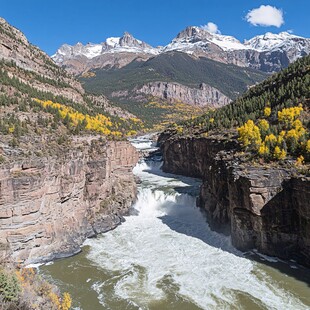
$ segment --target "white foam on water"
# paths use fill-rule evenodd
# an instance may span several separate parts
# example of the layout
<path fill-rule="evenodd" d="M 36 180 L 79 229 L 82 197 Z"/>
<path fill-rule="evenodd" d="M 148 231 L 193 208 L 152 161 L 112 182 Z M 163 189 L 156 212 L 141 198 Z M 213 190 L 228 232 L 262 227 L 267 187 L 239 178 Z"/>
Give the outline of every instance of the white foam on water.
<path fill-rule="evenodd" d="M 306 309 L 305 305 L 288 291 L 284 291 L 275 281 L 258 268 L 256 263 L 247 259 L 231 245 L 229 237 L 213 232 L 209 228 L 203 215 L 195 205 L 195 198 L 186 194 L 180 194 L 172 190 L 174 186 L 188 186 L 190 182 L 196 182 L 188 178 L 177 180 L 161 172 L 159 163 L 147 164 L 143 161 L 135 167 L 134 172 L 143 180 L 135 207 L 139 215 L 127 217 L 125 222 L 115 230 L 106 233 L 95 239 L 88 239 L 85 244 L 90 246 L 88 258 L 102 268 L 111 272 L 120 272 L 122 275 L 115 284 L 114 291 L 117 297 L 125 299 L 145 310 L 152 303 L 166 298 L 165 288 L 159 283 L 168 277 L 179 288 L 177 293 L 204 309 L 217 309 L 223 305 L 235 305 L 235 292 L 243 292 L 259 300 L 269 309 Z M 167 186 L 166 190 L 158 189 Z"/>
<path fill-rule="evenodd" d="M 132 141 L 132 143 L 131 141 L 132 145 L 138 149 L 149 149 L 153 148 L 153 142 L 149 141 L 143 142 L 136 142 Z"/>
<path fill-rule="evenodd" d="M 139 150 L 155 150 L 157 149 L 156 144 L 156 142 L 152 141 L 151 138 L 153 137 L 154 133 L 150 133 L 152 134 L 146 134 L 146 135 L 135 138 L 130 138 L 129 140 L 133 146 Z"/>
<path fill-rule="evenodd" d="M 54 261 L 50 261 L 46 263 L 41 263 L 29 264 L 25 267 L 27 268 L 33 268 L 38 269 L 42 266 L 49 266 L 54 264 Z"/>
<path fill-rule="evenodd" d="M 30 268 L 39 269 L 40 266 L 44 265 L 44 263 L 36 263 L 34 264 L 30 264 L 26 265 L 26 268 Z"/>
<path fill-rule="evenodd" d="M 94 284 L 93 283 L 91 287 L 98 295 L 98 299 L 99 303 L 103 306 L 107 306 L 106 305 L 104 301 L 104 296 L 101 291 L 101 287 L 105 284 L 104 283 L 96 282 Z"/>

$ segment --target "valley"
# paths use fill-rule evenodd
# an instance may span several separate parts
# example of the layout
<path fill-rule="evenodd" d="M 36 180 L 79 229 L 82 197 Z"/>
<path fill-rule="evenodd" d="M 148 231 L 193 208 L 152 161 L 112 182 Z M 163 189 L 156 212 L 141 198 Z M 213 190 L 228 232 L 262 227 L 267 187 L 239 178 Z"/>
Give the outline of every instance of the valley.
<path fill-rule="evenodd" d="M 156 47 L 136 38 L 127 31 L 120 37 L 112 36 L 99 43 L 62 44 L 51 57 L 28 40 L 22 32 L 0 17 L 0 308 L 4 310 L 69 309 L 280 309 L 309 309 L 310 221 L 310 39 L 285 31 L 255 35 L 243 41 L 204 26 L 187 26 L 165 45 Z"/>
<path fill-rule="evenodd" d="M 141 159 L 134 169 L 134 174 L 140 178 L 137 200 L 125 222 L 117 229 L 85 242 L 81 254 L 40 267 L 40 273 L 58 285 L 65 291 L 69 291 L 74 301 L 74 306 L 80 309 L 126 309 L 176 309 L 193 310 L 223 307 L 233 309 L 237 303 L 240 309 L 264 309 L 272 308 L 279 309 L 287 307 L 306 310 L 310 305 L 307 283 L 310 274 L 308 270 L 291 262 L 285 263 L 273 257 L 260 256 L 253 252 L 243 253 L 234 248 L 229 237 L 211 230 L 207 223 L 204 212 L 196 206 L 195 200 L 199 190 L 200 180 L 161 172 L 161 163 L 156 156 L 146 160 Z M 146 137 L 141 137 L 132 141 L 133 145 L 141 150 L 154 149 L 154 143 Z M 286 270 L 286 275 L 279 270 Z"/>

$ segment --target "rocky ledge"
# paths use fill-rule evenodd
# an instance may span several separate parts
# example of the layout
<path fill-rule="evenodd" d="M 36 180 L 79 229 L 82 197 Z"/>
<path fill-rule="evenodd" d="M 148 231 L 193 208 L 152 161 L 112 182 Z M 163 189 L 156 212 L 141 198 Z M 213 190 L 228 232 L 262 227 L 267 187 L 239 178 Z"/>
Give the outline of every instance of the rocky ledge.
<path fill-rule="evenodd" d="M 155 97 L 166 100 L 170 102 L 184 102 L 190 105 L 199 106 L 206 106 L 214 108 L 220 107 L 228 104 L 232 101 L 217 89 L 206 84 L 202 83 L 199 87 L 199 89 L 187 87 L 178 83 L 156 82 L 152 82 L 142 86 L 141 88 L 133 90 L 137 94 L 142 94 Z"/>
<path fill-rule="evenodd" d="M 132 168 L 138 162 L 138 155 L 135 149 L 130 143 L 125 141 L 115 142 L 106 142 L 98 140 L 94 140 L 90 142 L 78 141 L 76 147 L 69 152 L 57 158 L 39 158 L 20 161 L 1 166 L 0 173 L 0 250 L 2 257 L 8 256 L 19 262 L 29 263 L 40 262 L 71 255 L 81 250 L 80 246 L 87 237 L 91 237 L 114 228 L 120 224 L 136 197 L 136 186 L 132 172 Z"/>
<path fill-rule="evenodd" d="M 176 139 L 163 135 L 159 139 L 164 160 L 163 170 L 167 172 L 202 178 L 203 182 L 197 204 L 206 211 L 207 216 L 210 227 L 214 230 L 231 234 L 232 242 L 235 247 L 243 251 L 256 249 L 262 253 L 273 256 L 277 256 L 284 259 L 293 259 L 306 266 L 310 266 L 310 178 L 301 176 L 289 169 L 270 167 L 260 165 L 254 166 L 242 162 L 232 155 L 238 147 L 237 143 L 210 137 L 204 138 L 182 138 Z"/>

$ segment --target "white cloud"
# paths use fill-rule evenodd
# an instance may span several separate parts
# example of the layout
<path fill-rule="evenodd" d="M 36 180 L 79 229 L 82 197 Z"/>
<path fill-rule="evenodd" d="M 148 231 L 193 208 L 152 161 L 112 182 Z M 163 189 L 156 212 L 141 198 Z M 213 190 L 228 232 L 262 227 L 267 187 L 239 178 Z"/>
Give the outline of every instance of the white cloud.
<path fill-rule="evenodd" d="M 216 33 L 220 34 L 221 33 L 218 28 L 218 27 L 215 23 L 211 22 L 209 22 L 205 25 L 200 27 L 203 29 L 211 33 Z"/>
<path fill-rule="evenodd" d="M 252 9 L 253 10 L 249 11 L 245 18 L 250 23 L 255 26 L 275 26 L 279 28 L 283 23 L 284 25 L 283 12 L 281 9 L 276 9 L 278 8 L 268 5 L 262 5 L 258 8 Z"/>

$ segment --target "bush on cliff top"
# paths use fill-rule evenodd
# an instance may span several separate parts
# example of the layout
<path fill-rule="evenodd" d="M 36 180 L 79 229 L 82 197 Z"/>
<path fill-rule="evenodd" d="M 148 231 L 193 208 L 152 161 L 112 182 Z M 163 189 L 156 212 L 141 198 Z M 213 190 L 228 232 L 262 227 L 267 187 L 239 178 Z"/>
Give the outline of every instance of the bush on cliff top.
<path fill-rule="evenodd" d="M 310 160 L 310 131 L 304 126 L 303 109 L 302 105 L 301 105 L 289 108 L 285 108 L 278 112 L 276 116 L 271 117 L 272 111 L 268 105 L 265 109 L 265 119 L 260 119 L 255 123 L 251 120 L 249 120 L 243 125 L 237 128 L 238 134 L 238 139 L 244 149 L 253 153 L 259 157 L 263 158 L 266 160 L 284 160 L 289 155 L 297 158 L 296 164 L 300 165 Z"/>

